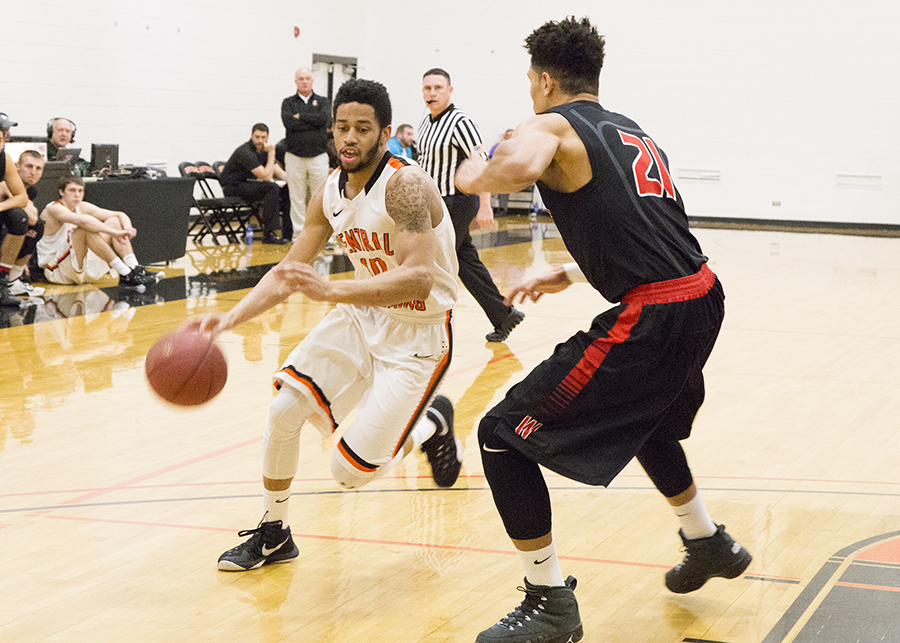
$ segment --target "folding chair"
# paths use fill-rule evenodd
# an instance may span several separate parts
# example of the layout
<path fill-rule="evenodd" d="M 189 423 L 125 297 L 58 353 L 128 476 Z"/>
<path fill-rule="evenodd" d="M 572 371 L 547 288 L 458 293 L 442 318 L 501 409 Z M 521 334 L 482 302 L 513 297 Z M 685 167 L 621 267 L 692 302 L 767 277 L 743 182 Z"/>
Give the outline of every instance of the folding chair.
<path fill-rule="evenodd" d="M 192 194 L 193 204 L 198 213 L 198 217 L 193 222 L 188 232 L 193 238 L 195 243 L 199 243 L 208 234 L 216 245 L 221 245 L 218 239 L 218 235 L 224 235 L 230 242 L 239 243 L 238 233 L 230 226 L 228 214 L 224 204 L 212 196 L 209 186 L 205 183 L 198 162 L 186 161 L 179 164 L 179 171 L 182 176 L 195 178 L 202 194 L 200 198 Z"/>
<path fill-rule="evenodd" d="M 234 234 L 235 243 L 240 242 L 246 232 L 250 220 L 258 208 L 257 204 L 251 203 L 239 196 L 224 196 L 219 182 L 220 176 L 215 165 L 202 161 L 198 161 L 197 165 L 200 176 L 199 181 L 208 199 L 214 199 L 222 211 L 225 224 Z M 216 162 L 222 166 L 224 166 L 224 162 Z M 218 186 L 217 190 L 214 185 Z"/>

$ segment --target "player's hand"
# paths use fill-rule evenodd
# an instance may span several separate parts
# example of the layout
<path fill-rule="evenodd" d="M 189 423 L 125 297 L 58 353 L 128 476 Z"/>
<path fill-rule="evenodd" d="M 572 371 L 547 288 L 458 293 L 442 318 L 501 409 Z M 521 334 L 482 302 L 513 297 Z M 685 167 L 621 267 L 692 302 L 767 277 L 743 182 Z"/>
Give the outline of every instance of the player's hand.
<path fill-rule="evenodd" d="M 115 229 L 109 233 L 111 237 L 121 241 L 126 241 L 132 238 L 136 233 L 136 229 L 130 228 L 132 229 Z"/>
<path fill-rule="evenodd" d="M 290 292 L 300 292 L 313 301 L 331 301 L 333 289 L 331 283 L 322 279 L 311 265 L 303 262 L 289 261 L 283 261 L 274 267 L 270 273 Z"/>
<path fill-rule="evenodd" d="M 536 302 L 545 294 L 559 292 L 567 288 L 571 283 L 565 273 L 564 267 L 560 266 L 550 272 L 523 282 L 514 287 L 505 298 L 504 302 L 507 306 L 511 306 L 515 303 L 521 303 L 528 299 L 532 302 Z"/>
<path fill-rule="evenodd" d="M 476 221 L 479 227 L 488 227 L 494 223 L 493 211 L 489 204 L 487 206 L 481 205 L 476 215 Z"/>
<path fill-rule="evenodd" d="M 179 327 L 179 331 L 189 331 L 207 335 L 212 339 L 214 339 L 223 332 L 232 328 L 233 324 L 227 314 L 209 313 L 190 318 L 181 323 Z"/>
<path fill-rule="evenodd" d="M 457 188 L 463 192 L 469 194 L 473 194 L 478 192 L 471 187 L 484 170 L 487 164 L 485 160 L 479 156 L 475 156 L 465 160 L 458 167 L 456 171 L 454 181 Z"/>

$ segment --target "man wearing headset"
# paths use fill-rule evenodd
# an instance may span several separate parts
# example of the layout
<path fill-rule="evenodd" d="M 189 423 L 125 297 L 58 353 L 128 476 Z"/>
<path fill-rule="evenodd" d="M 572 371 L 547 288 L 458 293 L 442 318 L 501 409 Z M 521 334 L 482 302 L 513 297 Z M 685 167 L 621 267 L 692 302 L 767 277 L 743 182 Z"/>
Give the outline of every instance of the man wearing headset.
<path fill-rule="evenodd" d="M 58 160 L 59 151 L 68 147 L 70 143 L 74 143 L 74 137 L 76 130 L 75 124 L 69 119 L 62 117 L 56 117 L 49 120 L 47 124 L 47 135 L 49 139 L 47 156 L 48 160 Z M 80 175 L 84 175 L 89 173 L 89 165 L 87 161 L 79 156 L 72 165 L 73 173 Z"/>

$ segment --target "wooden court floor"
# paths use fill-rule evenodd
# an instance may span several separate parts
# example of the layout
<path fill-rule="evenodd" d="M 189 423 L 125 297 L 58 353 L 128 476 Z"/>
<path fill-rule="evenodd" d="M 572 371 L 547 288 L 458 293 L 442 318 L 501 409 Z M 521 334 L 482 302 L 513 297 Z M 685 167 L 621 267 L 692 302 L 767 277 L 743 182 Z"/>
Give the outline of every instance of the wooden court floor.
<path fill-rule="evenodd" d="M 584 284 L 521 307 L 528 317 L 503 345 L 483 342 L 490 324 L 464 289 L 456 315 L 455 356 L 442 391 L 456 403 L 456 427 L 466 450 L 462 476 L 452 489 L 435 489 L 424 456 L 409 457 L 392 475 L 360 491 L 339 491 L 328 474 L 329 442 L 309 428 L 301 438 L 301 461 L 291 506 L 292 528 L 302 555 L 294 562 L 241 574 L 216 571 L 217 555 L 239 542 L 236 531 L 255 527 L 261 515 L 261 432 L 271 394 L 270 375 L 329 307 L 296 297 L 220 339 L 231 369 L 224 393 L 207 405 L 187 411 L 157 400 L 143 381 L 143 357 L 151 344 L 189 315 L 231 307 L 284 249 L 258 245 L 196 248 L 170 267 L 157 291 L 127 296 L 110 283 L 97 288 L 49 288 L 43 301 L 3 320 L 0 332 L 0 642 L 52 642 L 466 643 L 519 603 L 522 572 L 499 521 L 481 470 L 474 427 L 485 411 L 564 339 L 609 305 Z M 586 642 L 841 643 L 900 640 L 900 239 L 732 230 L 699 229 L 695 231 L 726 289 L 728 316 L 706 372 L 708 397 L 685 448 L 710 511 L 755 557 L 745 576 L 732 581 L 716 579 L 691 595 L 668 594 L 661 576 L 682 557 L 674 515 L 634 462 L 607 489 L 588 487 L 548 473 L 554 504 L 554 531 L 564 573 L 576 576 Z M 478 238 L 482 256 L 501 289 L 569 258 L 551 223 L 512 218 Z M 322 258 L 320 271 L 342 279 L 347 260 L 339 255 Z"/>

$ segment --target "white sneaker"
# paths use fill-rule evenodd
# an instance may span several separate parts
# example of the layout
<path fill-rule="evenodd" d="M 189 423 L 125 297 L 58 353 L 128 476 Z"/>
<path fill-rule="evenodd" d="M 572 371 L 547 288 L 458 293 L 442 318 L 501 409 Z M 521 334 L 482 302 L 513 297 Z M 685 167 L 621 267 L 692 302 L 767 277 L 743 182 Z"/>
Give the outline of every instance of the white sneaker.
<path fill-rule="evenodd" d="M 17 278 L 9 283 L 9 291 L 12 295 L 31 297 L 38 297 L 44 294 L 46 288 L 34 286 L 28 282 L 24 281 L 20 278 Z"/>

